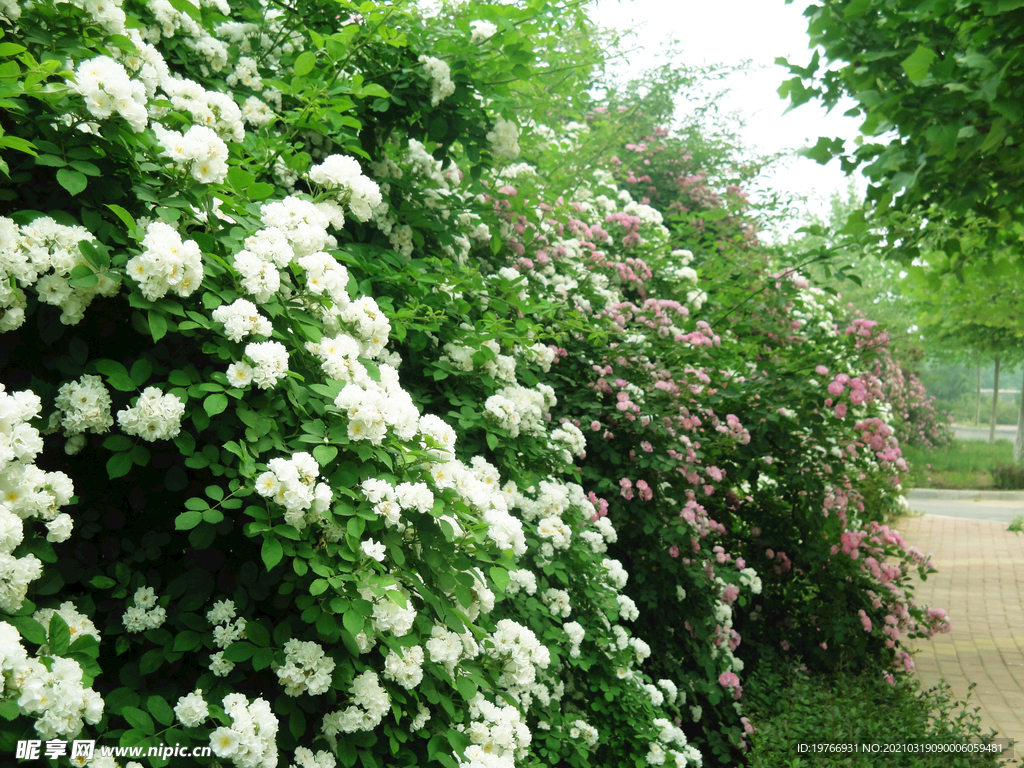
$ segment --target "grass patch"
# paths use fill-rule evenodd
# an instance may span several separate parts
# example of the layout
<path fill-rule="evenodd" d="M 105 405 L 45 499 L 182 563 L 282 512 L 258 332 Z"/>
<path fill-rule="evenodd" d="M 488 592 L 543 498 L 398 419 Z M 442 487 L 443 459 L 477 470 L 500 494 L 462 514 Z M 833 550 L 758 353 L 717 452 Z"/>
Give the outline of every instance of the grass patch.
<path fill-rule="evenodd" d="M 755 732 L 748 737 L 752 746 L 747 758 L 750 768 L 802 768 L 821 767 L 877 768 L 995 768 L 1006 763 L 991 753 L 924 752 L 891 754 L 855 752 L 825 754 L 799 751 L 797 745 L 827 742 L 839 744 L 893 743 L 944 744 L 988 743 L 995 732 L 983 734 L 977 708 L 969 709 L 967 702 L 954 702 L 946 685 L 925 691 L 915 677 L 903 676 L 890 686 L 877 671 L 869 673 L 839 669 L 827 676 L 814 676 L 794 670 L 789 672 L 772 671 L 755 673 L 745 687 L 744 698 Z"/>
<path fill-rule="evenodd" d="M 1013 448 L 1011 441 L 1001 440 L 991 443 L 980 441 L 957 441 L 948 446 L 927 450 L 906 446 L 902 448 L 903 455 L 910 465 L 910 473 L 903 483 L 906 488 L 991 489 L 996 487 L 992 473 L 998 466 L 1011 464 Z"/>

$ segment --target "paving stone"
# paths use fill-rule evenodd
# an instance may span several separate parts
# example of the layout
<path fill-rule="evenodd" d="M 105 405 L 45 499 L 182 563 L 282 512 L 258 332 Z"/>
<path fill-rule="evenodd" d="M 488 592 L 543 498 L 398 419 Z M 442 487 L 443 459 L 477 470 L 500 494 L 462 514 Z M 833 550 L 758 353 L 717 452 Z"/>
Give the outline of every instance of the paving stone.
<path fill-rule="evenodd" d="M 955 700 L 967 699 L 969 684 L 976 683 L 970 698 L 970 708 L 979 707 L 984 730 L 997 729 L 999 737 L 1015 739 L 1017 757 L 1010 765 L 1024 765 L 1024 536 L 1006 531 L 1006 523 L 933 515 L 902 519 L 897 526 L 907 543 L 930 555 L 939 572 L 923 582 L 915 579 L 914 602 L 948 610 L 953 629 L 949 634 L 911 642 L 916 664 L 915 673 L 927 689 L 943 678 L 949 684 Z"/>

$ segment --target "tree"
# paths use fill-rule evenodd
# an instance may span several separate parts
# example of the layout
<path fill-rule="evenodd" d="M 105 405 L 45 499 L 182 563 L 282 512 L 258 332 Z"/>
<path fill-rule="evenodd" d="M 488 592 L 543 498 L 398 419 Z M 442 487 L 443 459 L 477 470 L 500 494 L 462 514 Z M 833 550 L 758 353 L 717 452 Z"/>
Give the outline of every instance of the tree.
<path fill-rule="evenodd" d="M 1022 209 L 1021 172 L 1024 167 L 1024 112 L 1018 95 L 1024 85 L 1024 62 L 1018 54 L 1024 41 L 1024 0 L 986 0 L 969 4 L 952 0 L 826 0 L 805 10 L 812 45 L 819 48 L 805 67 L 780 59 L 795 76 L 779 89 L 796 106 L 817 97 L 830 109 L 847 95 L 858 103 L 848 114 L 865 118 L 860 130 L 866 138 L 853 152 L 845 152 L 841 140 L 822 138 L 810 154 L 823 162 L 840 155 L 847 173 L 860 167 L 869 180 L 868 198 L 875 222 L 882 222 L 888 231 L 885 246 L 909 260 L 918 255 L 920 243 L 928 236 L 957 262 L 965 255 L 990 254 L 1018 236 L 1014 216 Z M 965 247 L 962 232 L 980 235 Z"/>

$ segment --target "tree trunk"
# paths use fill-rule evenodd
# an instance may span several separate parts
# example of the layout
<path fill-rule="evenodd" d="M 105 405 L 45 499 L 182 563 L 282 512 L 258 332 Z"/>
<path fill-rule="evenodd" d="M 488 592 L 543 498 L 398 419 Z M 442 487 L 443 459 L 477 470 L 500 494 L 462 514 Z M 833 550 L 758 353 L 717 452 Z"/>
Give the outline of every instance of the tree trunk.
<path fill-rule="evenodd" d="M 1022 382 L 1018 414 L 1017 430 L 1015 438 L 1013 459 L 1015 464 L 1021 464 L 1024 459 L 1024 382 Z"/>
<path fill-rule="evenodd" d="M 999 389 L 999 383 L 1000 361 L 998 357 L 995 358 L 994 379 L 993 391 L 992 414 L 990 425 L 990 430 L 989 443 L 995 442 L 995 435 L 997 420 L 997 413 Z"/>
<path fill-rule="evenodd" d="M 974 426 L 978 427 L 980 424 L 981 400 L 981 367 L 980 365 L 976 367 L 977 376 L 976 399 L 976 406 L 974 420 Z"/>

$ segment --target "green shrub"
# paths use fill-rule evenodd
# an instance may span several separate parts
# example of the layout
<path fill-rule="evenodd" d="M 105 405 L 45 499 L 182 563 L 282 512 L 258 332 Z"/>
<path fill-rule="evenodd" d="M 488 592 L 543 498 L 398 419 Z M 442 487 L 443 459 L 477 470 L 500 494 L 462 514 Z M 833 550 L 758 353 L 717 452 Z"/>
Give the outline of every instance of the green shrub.
<path fill-rule="evenodd" d="M 969 700 L 954 702 L 946 683 L 924 691 L 916 678 L 900 678 L 889 682 L 875 669 L 857 671 L 842 666 L 830 675 L 815 675 L 775 664 L 753 675 L 748 683 L 749 720 L 755 732 L 749 735 L 752 747 L 748 757 L 751 768 L 847 766 L 851 768 L 879 766 L 909 768 L 969 768 L 999 765 L 998 759 L 989 752 L 956 755 L 949 752 L 883 754 L 860 752 L 867 743 L 965 744 L 990 742 L 995 732 L 984 734 L 977 708 L 969 709 Z M 828 754 L 798 751 L 798 744 L 826 743 L 858 745 L 858 751 Z"/>

